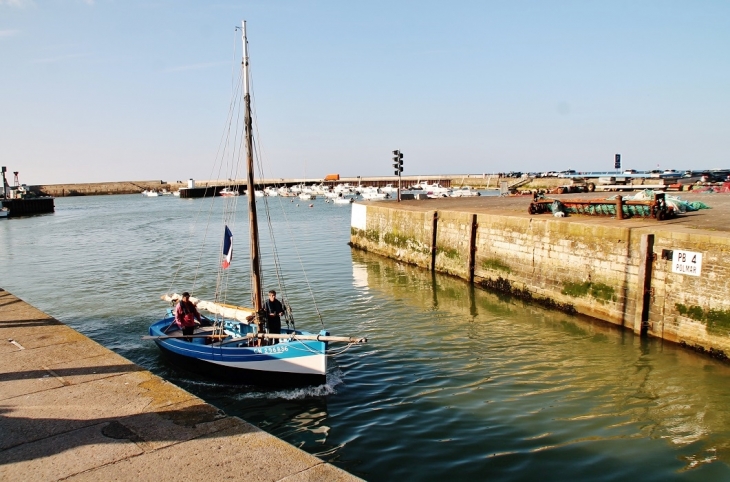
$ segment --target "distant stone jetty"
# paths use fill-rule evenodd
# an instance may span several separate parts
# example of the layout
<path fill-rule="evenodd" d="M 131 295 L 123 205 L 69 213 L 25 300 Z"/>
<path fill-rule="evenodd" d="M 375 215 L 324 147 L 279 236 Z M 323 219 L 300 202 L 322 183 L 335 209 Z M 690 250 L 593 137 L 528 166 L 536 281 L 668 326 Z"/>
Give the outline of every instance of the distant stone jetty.
<path fill-rule="evenodd" d="M 140 181 L 120 181 L 96 183 L 80 183 L 36 185 L 28 186 L 29 190 L 40 196 L 49 196 L 58 197 L 140 193 L 146 190 L 166 191 L 175 191 L 189 186 L 188 181 L 144 180 Z M 468 186 L 481 189 L 499 189 L 499 178 L 498 174 L 477 174 L 465 175 L 450 175 L 403 176 L 401 181 L 403 188 L 421 182 L 438 183 L 446 187 Z M 323 179 L 285 178 L 276 178 L 257 180 L 256 189 L 262 189 L 268 186 L 291 186 L 299 184 L 325 183 L 334 185 L 348 183 L 354 186 L 358 185 L 383 187 L 389 184 L 397 185 L 398 181 L 396 176 L 350 177 L 339 177 L 335 180 Z M 245 184 L 245 178 L 225 181 L 194 181 L 195 187 L 224 186 L 239 186 Z M 564 184 L 569 181 L 555 178 L 541 181 L 540 186 Z M 508 179 L 512 184 L 520 179 Z"/>
<path fill-rule="evenodd" d="M 146 190 L 176 190 L 187 185 L 182 183 L 170 183 L 165 181 L 157 180 L 155 181 L 128 181 L 96 183 L 84 183 L 64 184 L 42 185 L 28 186 L 29 190 L 41 196 L 65 197 L 72 196 L 101 195 L 114 194 L 129 194 L 140 193 Z"/>
<path fill-rule="evenodd" d="M 400 181 L 403 188 L 422 182 L 434 183 L 453 188 L 465 186 L 478 189 L 507 189 L 513 192 L 520 190 L 537 190 L 548 191 L 561 188 L 567 193 L 585 191 L 602 190 L 665 189 L 684 190 L 690 188 L 690 184 L 699 181 L 699 177 L 666 179 L 662 178 L 619 174 L 607 177 L 601 176 L 539 177 L 501 175 L 497 174 L 444 174 L 423 176 L 403 176 Z M 95 183 L 56 184 L 27 186 L 36 195 L 57 197 L 140 193 L 147 190 L 175 192 L 181 188 L 189 187 L 189 181 L 141 180 L 143 181 L 122 181 Z M 285 186 L 289 187 L 303 183 L 332 185 L 343 184 L 382 187 L 389 185 L 397 186 L 399 179 L 395 176 L 343 177 L 336 175 L 329 175 L 324 178 L 270 178 L 256 181 L 256 189 L 263 189 L 270 186 L 278 187 Z M 221 180 L 194 180 L 195 187 L 202 188 L 216 186 L 220 188 L 242 186 L 246 184 L 245 179 Z"/>

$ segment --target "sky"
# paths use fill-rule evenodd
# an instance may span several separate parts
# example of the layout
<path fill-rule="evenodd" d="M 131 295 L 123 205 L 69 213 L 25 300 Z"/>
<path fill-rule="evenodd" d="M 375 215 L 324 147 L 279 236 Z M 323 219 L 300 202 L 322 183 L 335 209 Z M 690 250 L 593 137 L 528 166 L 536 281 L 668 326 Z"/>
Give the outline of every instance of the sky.
<path fill-rule="evenodd" d="M 730 168 L 730 3 L 726 1 L 463 0 L 443 1 L 370 0 L 366 1 L 202 0 L 0 0 L 0 164 L 20 173 L 20 182 L 30 185 L 104 181 L 209 179 L 227 114 L 240 50 L 240 34 L 233 29 L 246 19 L 258 130 L 268 177 L 392 176 L 392 149 L 404 152 L 404 175 L 470 174 L 553 170 L 612 171 L 615 153 L 622 154 L 622 167 L 636 170 Z"/>

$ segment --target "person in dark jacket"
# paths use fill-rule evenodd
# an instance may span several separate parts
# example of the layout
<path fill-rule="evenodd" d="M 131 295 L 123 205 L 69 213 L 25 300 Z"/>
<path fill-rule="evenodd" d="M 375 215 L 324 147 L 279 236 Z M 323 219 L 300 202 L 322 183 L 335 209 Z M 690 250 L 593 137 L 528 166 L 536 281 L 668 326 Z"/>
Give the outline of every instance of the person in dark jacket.
<path fill-rule="evenodd" d="M 175 323 L 182 329 L 183 335 L 192 335 L 197 325 L 201 321 L 201 317 L 195 305 L 189 300 L 190 296 L 189 292 L 183 292 L 180 300 L 175 309 Z M 185 338 L 186 341 L 192 341 L 192 338 Z"/>
<path fill-rule="evenodd" d="M 266 324 L 267 332 L 273 334 L 281 334 L 281 317 L 284 313 L 284 308 L 281 302 L 276 297 L 276 293 L 273 289 L 268 292 L 268 299 L 264 304 L 263 308 L 266 313 Z M 278 339 L 274 339 L 272 344 L 278 343 Z"/>

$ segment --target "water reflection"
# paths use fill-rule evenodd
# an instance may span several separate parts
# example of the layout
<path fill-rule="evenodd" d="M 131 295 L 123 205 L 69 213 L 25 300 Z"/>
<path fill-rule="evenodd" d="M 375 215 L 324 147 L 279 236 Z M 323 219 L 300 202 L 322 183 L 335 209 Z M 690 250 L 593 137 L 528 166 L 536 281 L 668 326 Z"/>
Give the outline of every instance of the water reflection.
<path fill-rule="evenodd" d="M 485 443 L 490 448 L 462 447 L 484 469 L 501 465 L 491 459 L 521 454 L 531 460 L 543 451 L 567 462 L 580 450 L 588 450 L 604 464 L 618 448 L 633 447 L 632 459 L 658 463 L 684 471 L 720 460 L 727 464 L 730 435 L 728 366 L 659 340 L 643 340 L 624 330 L 593 320 L 550 312 L 508 297 L 475 289 L 462 281 L 359 251 L 352 251 L 353 272 L 358 272 L 358 289 L 363 290 L 363 272 L 367 273 L 367 289 L 389 309 L 396 311 L 397 324 L 391 329 L 402 336 L 387 341 L 397 353 L 384 355 L 378 364 L 402 367 L 397 373 L 384 368 L 382 375 L 391 385 L 408 385 L 413 391 L 400 390 L 402 398 L 389 393 L 395 405 L 418 404 L 418 414 L 433 414 L 447 408 L 452 429 L 443 431 L 443 439 L 453 442 L 473 432 L 472 427 L 461 433 L 457 425 L 481 427 L 479 438 L 499 439 L 499 443 Z M 671 444 L 673 456 L 652 454 L 665 442 Z M 726 465 L 711 468 L 727 475 Z M 372 338 L 389 337 L 388 329 Z M 623 470 L 642 472 L 638 466 Z"/>

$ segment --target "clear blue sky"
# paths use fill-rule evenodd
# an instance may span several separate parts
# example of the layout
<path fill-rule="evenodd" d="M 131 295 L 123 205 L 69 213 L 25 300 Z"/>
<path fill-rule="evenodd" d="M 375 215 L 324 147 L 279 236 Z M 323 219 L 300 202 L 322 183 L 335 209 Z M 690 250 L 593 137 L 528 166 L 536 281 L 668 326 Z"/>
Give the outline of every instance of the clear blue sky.
<path fill-rule="evenodd" d="M 302 177 L 322 177 L 329 172 L 347 176 L 392 175 L 390 152 L 397 147 L 405 153 L 405 174 L 485 173 L 515 170 L 612 170 L 614 153 L 622 153 L 624 168 L 647 169 L 730 167 L 730 3 L 726 1 L 505 1 L 342 1 L 0 0 L 0 162 L 27 184 L 159 179 L 209 178 L 231 93 L 234 27 L 247 20 L 259 128 L 269 177 Z"/>

